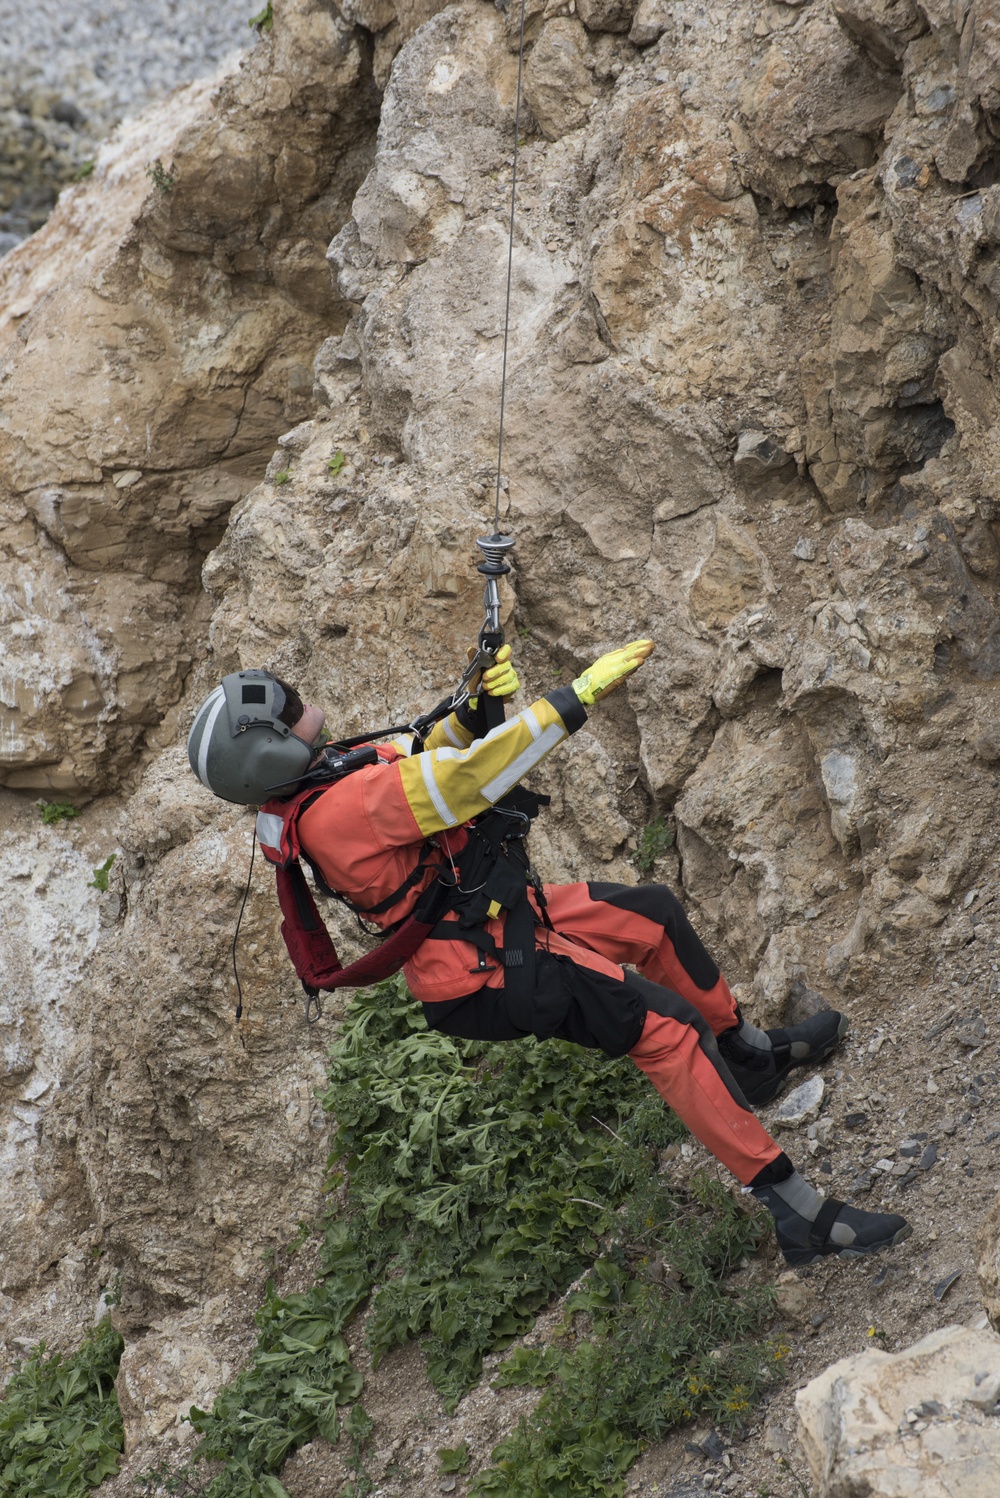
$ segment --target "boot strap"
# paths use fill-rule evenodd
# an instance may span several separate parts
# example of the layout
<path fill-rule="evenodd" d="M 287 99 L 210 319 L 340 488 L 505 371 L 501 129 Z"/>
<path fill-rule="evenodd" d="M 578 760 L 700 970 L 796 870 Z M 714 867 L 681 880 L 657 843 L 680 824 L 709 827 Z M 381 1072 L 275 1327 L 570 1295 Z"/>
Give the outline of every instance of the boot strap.
<path fill-rule="evenodd" d="M 834 1222 L 845 1204 L 834 1198 L 825 1198 L 810 1228 L 809 1237 L 810 1246 L 819 1249 L 825 1245 Z"/>

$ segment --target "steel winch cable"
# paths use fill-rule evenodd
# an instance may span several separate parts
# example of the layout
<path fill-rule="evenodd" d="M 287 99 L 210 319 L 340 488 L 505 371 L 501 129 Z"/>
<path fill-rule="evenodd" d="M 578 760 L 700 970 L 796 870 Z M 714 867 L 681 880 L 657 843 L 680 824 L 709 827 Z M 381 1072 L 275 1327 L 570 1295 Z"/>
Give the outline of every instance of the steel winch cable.
<path fill-rule="evenodd" d="M 485 622 L 479 636 L 479 647 L 455 691 L 429 713 L 407 725 L 401 725 L 339 741 L 334 747 L 342 755 L 355 746 L 404 731 L 412 731 L 421 740 L 433 724 L 468 698 L 470 686 L 484 668 L 495 664 L 496 652 L 503 643 L 503 630 L 500 621 L 499 578 L 511 572 L 505 556 L 514 546 L 513 537 L 501 535 L 499 525 L 506 387 L 507 377 L 518 161 L 522 92 L 526 9 L 526 0 L 520 0 L 518 59 L 504 313 L 493 534 L 476 540 L 485 558 L 476 568 L 486 579 L 484 600 Z M 238 1025 L 243 1013 L 242 991 L 237 963 L 237 944 L 242 920 L 250 893 L 257 840 L 255 827 L 246 886 L 233 937 L 231 952 L 237 995 L 235 1019 Z M 307 991 L 305 1019 L 311 1024 L 322 1017 L 318 996 Z M 503 700 L 487 698 L 487 704 L 503 718 Z M 511 0 L 501 7 L 508 15 Z M 282 786 L 269 788 L 280 792 Z"/>
<path fill-rule="evenodd" d="M 516 197 L 524 49 L 526 0 L 520 0 L 520 12 L 517 80 L 508 245 L 499 420 L 494 522 L 494 535 L 499 536 L 499 515 L 508 352 L 513 250 L 515 225 Z"/>

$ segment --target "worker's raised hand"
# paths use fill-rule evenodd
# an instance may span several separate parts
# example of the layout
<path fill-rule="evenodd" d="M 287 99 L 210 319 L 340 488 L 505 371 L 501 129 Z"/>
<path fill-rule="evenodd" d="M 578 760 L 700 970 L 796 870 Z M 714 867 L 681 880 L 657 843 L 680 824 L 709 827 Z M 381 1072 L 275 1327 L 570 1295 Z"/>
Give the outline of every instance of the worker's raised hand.
<path fill-rule="evenodd" d="M 496 652 L 495 665 L 486 669 L 481 673 L 478 683 L 473 684 L 475 690 L 480 690 L 491 697 L 505 698 L 510 696 L 520 688 L 519 678 L 511 662 L 511 646 L 504 645 Z M 469 698 L 470 707 L 474 710 L 479 698 L 474 695 Z M 475 648 L 470 648 L 469 657 L 470 663 L 476 654 Z"/>
<path fill-rule="evenodd" d="M 603 656 L 572 684 L 577 697 L 583 705 L 588 706 L 606 696 L 618 686 L 647 659 L 654 649 L 654 642 L 647 640 L 638 640 Z"/>
<path fill-rule="evenodd" d="M 520 685 L 516 671 L 511 662 L 512 651 L 510 645 L 504 645 L 496 653 L 496 665 L 484 671 L 481 678 L 481 687 L 486 694 L 495 697 L 506 698 L 518 690 Z"/>

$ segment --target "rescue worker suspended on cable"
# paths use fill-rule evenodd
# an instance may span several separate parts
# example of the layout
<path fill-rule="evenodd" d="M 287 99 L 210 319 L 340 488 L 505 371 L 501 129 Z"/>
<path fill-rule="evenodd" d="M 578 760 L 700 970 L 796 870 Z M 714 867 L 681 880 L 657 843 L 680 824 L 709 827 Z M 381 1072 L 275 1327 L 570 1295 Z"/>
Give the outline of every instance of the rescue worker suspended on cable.
<path fill-rule="evenodd" d="M 371 958 L 390 952 L 432 1028 L 476 1041 L 558 1037 L 633 1060 L 690 1130 L 771 1212 L 786 1262 L 804 1265 L 831 1254 L 858 1256 L 899 1243 L 911 1230 L 897 1214 L 869 1213 L 824 1196 L 805 1181 L 751 1110 L 777 1095 L 793 1068 L 821 1063 L 845 1037 L 848 1020 L 829 1009 L 794 1027 L 761 1031 L 747 1020 L 675 896 L 663 885 L 630 886 L 597 881 L 541 885 L 527 859 L 523 837 L 544 799 L 525 791 L 520 782 L 587 721 L 587 711 L 643 665 L 655 647 L 640 639 L 603 656 L 570 685 L 557 687 L 487 731 L 485 701 L 510 697 L 520 685 L 506 645 L 482 676 L 478 693 L 436 724 L 425 739 L 411 733 L 368 749 L 361 763 L 330 770 L 342 750 L 324 746 L 325 713 L 267 670 L 229 674 L 198 710 L 189 736 L 189 762 L 202 784 L 226 800 L 261 807 L 257 827 L 263 851 L 277 869 L 286 940 L 298 970 L 318 987 L 333 987 L 358 968 L 341 969 L 300 871 L 299 857 L 309 862 L 320 889 L 337 896 L 389 939 Z"/>

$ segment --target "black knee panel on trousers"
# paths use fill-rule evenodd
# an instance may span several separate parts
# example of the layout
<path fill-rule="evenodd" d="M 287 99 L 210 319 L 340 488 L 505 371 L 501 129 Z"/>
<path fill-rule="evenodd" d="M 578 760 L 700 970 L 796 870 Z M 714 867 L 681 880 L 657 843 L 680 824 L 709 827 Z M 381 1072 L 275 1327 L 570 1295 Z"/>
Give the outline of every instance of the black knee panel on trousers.
<path fill-rule="evenodd" d="M 588 881 L 588 890 L 592 899 L 639 915 L 662 927 L 671 941 L 678 959 L 694 984 L 705 992 L 714 988 L 720 977 L 720 973 L 690 923 L 679 901 L 666 886 L 657 884 L 634 886 Z"/>
<path fill-rule="evenodd" d="M 694 1006 L 675 992 L 638 975 L 628 974 L 626 979 L 638 992 L 648 1011 L 690 1026 L 697 1034 L 700 1047 L 715 1068 L 734 1101 L 748 1112 L 752 1110 L 722 1055 L 716 1038 L 709 1024 Z"/>

